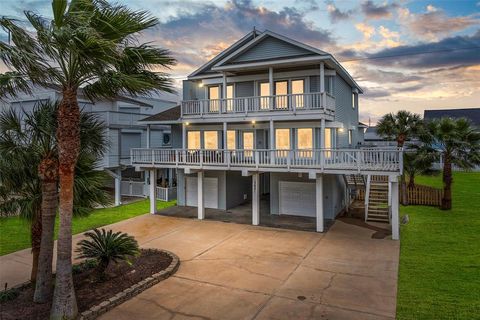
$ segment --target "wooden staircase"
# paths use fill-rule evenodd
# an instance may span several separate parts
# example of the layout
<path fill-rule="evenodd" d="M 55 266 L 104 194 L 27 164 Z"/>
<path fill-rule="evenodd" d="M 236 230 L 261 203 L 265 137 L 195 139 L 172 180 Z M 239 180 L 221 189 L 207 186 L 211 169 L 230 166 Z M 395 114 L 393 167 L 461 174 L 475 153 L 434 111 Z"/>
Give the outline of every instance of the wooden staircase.
<path fill-rule="evenodd" d="M 389 212 L 389 203 L 388 199 L 389 195 L 388 186 L 388 177 L 378 176 L 367 176 L 367 184 L 365 200 L 365 221 L 383 222 L 390 223 Z"/>

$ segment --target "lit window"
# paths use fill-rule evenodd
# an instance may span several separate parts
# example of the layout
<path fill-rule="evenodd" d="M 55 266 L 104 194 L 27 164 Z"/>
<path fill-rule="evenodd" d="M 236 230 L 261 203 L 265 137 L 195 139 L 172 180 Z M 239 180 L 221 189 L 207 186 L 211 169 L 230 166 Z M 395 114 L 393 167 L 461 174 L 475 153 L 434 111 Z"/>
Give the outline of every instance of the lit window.
<path fill-rule="evenodd" d="M 201 145 L 200 138 L 200 131 L 188 131 L 187 137 L 188 141 L 187 139 L 188 144 L 187 145 L 188 149 L 200 149 Z"/>
<path fill-rule="evenodd" d="M 227 133 L 227 150 L 232 150 L 236 149 L 236 131 L 234 130 L 228 130 Z"/>
<path fill-rule="evenodd" d="M 205 149 L 210 150 L 214 150 L 218 149 L 218 132 L 216 131 L 204 131 L 204 141 Z"/>
<path fill-rule="evenodd" d="M 276 149 L 279 150 L 286 150 L 290 149 L 290 129 L 276 129 L 275 131 L 275 135 Z"/>
<path fill-rule="evenodd" d="M 313 129 L 311 128 L 299 128 L 297 131 L 297 149 L 300 149 L 298 156 L 306 158 L 307 157 L 312 157 L 313 141 Z"/>
<path fill-rule="evenodd" d="M 278 97 L 275 97 L 275 107 L 278 109 L 286 109 L 288 106 L 288 82 L 286 81 L 278 81 L 276 82 L 275 83 L 275 95 Z"/>
<path fill-rule="evenodd" d="M 234 89 L 233 85 L 227 85 L 227 97 L 225 98 L 229 99 L 227 101 L 227 109 L 228 111 L 232 111 L 233 109 L 233 105 Z"/>
<path fill-rule="evenodd" d="M 304 80 L 294 80 L 291 82 L 293 98 L 292 102 L 295 106 L 296 108 L 300 108 L 304 107 L 304 95 L 303 97 L 304 89 Z"/>
<path fill-rule="evenodd" d="M 243 132 L 243 149 L 246 150 L 244 155 L 247 157 L 249 157 L 253 156 L 253 152 L 249 150 L 253 150 L 254 148 L 254 133 L 250 131 L 247 132 Z"/>
<path fill-rule="evenodd" d="M 218 112 L 219 110 L 219 105 L 220 93 L 219 86 L 212 86 L 208 88 L 209 90 L 209 99 L 211 100 L 209 103 L 209 112 Z"/>
<path fill-rule="evenodd" d="M 260 107 L 263 109 L 268 109 L 270 104 L 269 102 L 270 90 L 270 86 L 268 82 L 263 82 L 265 83 L 260 83 L 260 92 L 261 100 Z"/>
<path fill-rule="evenodd" d="M 331 149 L 332 147 L 332 129 L 328 128 L 325 129 L 324 145 L 325 149 Z M 327 158 L 331 158 L 332 153 L 329 151 L 328 150 L 325 154 L 325 155 Z"/>

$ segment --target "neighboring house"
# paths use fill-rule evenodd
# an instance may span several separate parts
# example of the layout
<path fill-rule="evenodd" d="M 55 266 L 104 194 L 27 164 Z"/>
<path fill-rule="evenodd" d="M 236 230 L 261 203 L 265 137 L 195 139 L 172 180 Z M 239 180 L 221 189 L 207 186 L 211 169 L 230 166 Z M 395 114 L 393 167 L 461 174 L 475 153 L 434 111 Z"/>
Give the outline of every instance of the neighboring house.
<path fill-rule="evenodd" d="M 152 125 L 172 124 L 172 149 L 133 149 L 132 164 L 139 170 L 148 170 L 153 176 L 158 168 L 177 168 L 178 206 L 197 206 L 199 220 L 205 218 L 205 207 L 227 210 L 251 202 L 252 224 L 260 224 L 260 201 L 266 201 L 269 214 L 308 217 L 315 219 L 317 232 L 324 232 L 327 220 L 332 220 L 348 206 L 351 200 L 346 177 L 353 174 L 390 176 L 392 192 L 392 219 L 393 237 L 398 239 L 398 188 L 397 177 L 401 171 L 400 151 L 396 148 L 388 150 L 362 149 L 364 126 L 359 125 L 359 95 L 363 91 L 339 62 L 330 54 L 270 31 L 260 32 L 254 30 L 195 71 L 183 83 L 183 100 L 180 106 L 140 121 Z M 150 186 L 151 212 L 155 214 L 155 183 Z"/>
<path fill-rule="evenodd" d="M 464 109 L 448 109 L 426 110 L 424 112 L 424 119 L 427 121 L 435 119 L 439 119 L 445 117 L 455 119 L 462 118 L 466 118 L 471 121 L 472 125 L 476 127 L 480 127 L 480 108 L 466 108 Z"/>
<path fill-rule="evenodd" d="M 389 140 L 381 136 L 377 133 L 377 129 L 376 126 L 370 126 L 372 127 L 367 127 L 364 134 L 364 141 L 363 145 L 367 147 L 386 147 L 397 146 L 397 141 L 393 140 Z"/>
<path fill-rule="evenodd" d="M 147 116 L 164 111 L 178 104 L 178 97 L 172 94 L 155 95 L 151 97 L 139 97 L 133 98 L 125 96 L 119 96 L 112 100 L 103 100 L 92 102 L 82 95 L 83 91 L 79 90 L 78 100 L 81 109 L 96 114 L 106 125 L 106 134 L 108 138 L 109 147 L 99 164 L 99 170 L 104 170 L 112 176 L 112 180 L 107 184 L 115 190 L 115 205 L 119 205 L 121 201 L 121 195 L 128 196 L 145 196 L 149 193 L 146 182 L 148 177 L 142 172 L 136 172 L 130 163 L 130 152 L 131 148 L 152 147 L 158 148 L 171 147 L 170 137 L 171 131 L 169 125 L 160 125 L 148 126 L 137 121 Z M 36 88 L 31 95 L 23 94 L 0 105 L 0 109 L 11 108 L 19 110 L 31 111 L 37 102 L 49 100 L 53 101 L 61 99 L 61 91 L 54 89 Z M 174 178 L 171 170 L 163 170 L 159 179 L 173 183 Z"/>

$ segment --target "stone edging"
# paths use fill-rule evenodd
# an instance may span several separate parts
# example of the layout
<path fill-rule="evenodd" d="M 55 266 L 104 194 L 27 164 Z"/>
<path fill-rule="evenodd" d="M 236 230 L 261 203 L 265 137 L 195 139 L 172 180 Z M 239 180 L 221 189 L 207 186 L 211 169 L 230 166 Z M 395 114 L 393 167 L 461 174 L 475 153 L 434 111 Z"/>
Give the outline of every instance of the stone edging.
<path fill-rule="evenodd" d="M 177 271 L 180 264 L 179 258 L 172 252 L 164 250 L 148 249 L 149 250 L 153 250 L 164 253 L 172 258 L 170 265 L 166 269 L 154 274 L 126 289 L 118 293 L 114 296 L 100 303 L 81 313 L 78 318 L 80 320 L 89 320 L 94 319 L 142 292 L 163 280 L 169 277 Z"/>

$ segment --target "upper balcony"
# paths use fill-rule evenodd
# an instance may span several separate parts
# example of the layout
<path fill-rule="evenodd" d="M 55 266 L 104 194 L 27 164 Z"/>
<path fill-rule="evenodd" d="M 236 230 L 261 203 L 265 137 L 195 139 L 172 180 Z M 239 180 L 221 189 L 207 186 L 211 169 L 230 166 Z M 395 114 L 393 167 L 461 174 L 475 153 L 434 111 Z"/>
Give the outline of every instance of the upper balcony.
<path fill-rule="evenodd" d="M 275 112 L 285 114 L 310 113 L 323 113 L 329 115 L 333 115 L 335 111 L 335 97 L 327 92 L 323 93 L 316 92 L 314 93 L 291 94 L 283 95 L 242 97 L 222 99 L 211 99 L 191 100 L 181 101 L 181 107 L 182 117 L 189 118 L 219 116 L 217 117 L 230 116 L 266 115 Z"/>
<path fill-rule="evenodd" d="M 90 113 L 96 114 L 99 118 L 99 119 L 103 121 L 107 127 L 116 126 L 139 126 L 138 121 L 144 119 L 152 114 L 139 113 L 135 113 L 118 111 L 93 111 Z"/>

